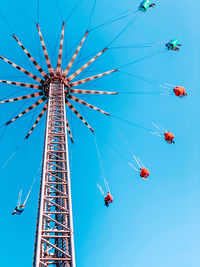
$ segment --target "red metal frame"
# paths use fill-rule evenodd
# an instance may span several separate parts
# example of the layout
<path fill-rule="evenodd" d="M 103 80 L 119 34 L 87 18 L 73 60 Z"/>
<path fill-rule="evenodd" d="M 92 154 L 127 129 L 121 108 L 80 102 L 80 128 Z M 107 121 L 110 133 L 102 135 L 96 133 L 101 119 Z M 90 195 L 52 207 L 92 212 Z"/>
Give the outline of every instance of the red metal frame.
<path fill-rule="evenodd" d="M 63 84 L 59 79 L 55 79 L 53 83 L 50 84 L 47 116 L 45 144 L 42 184 L 40 192 L 39 219 L 37 227 L 37 236 L 36 241 L 37 245 L 34 262 L 34 266 L 40 267 L 49 266 L 75 267 L 74 236 L 72 215 L 71 192 L 68 156 L 67 131 L 67 127 L 65 111 L 65 89 Z"/>

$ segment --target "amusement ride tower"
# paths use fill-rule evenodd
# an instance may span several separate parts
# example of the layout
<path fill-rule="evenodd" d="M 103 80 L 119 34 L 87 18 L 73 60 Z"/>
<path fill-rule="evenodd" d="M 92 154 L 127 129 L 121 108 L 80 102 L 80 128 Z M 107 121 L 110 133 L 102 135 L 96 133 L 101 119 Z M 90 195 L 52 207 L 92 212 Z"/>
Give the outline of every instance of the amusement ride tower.
<path fill-rule="evenodd" d="M 48 70 L 48 74 L 43 70 L 14 34 L 13 37 L 40 73 L 43 78 L 37 76 L 24 69 L 2 56 L 0 56 L 1 59 L 38 82 L 38 84 L 31 84 L 4 80 L 0 80 L 1 83 L 16 85 L 36 90 L 39 92 L 6 100 L 0 102 L 0 104 L 16 101 L 39 97 L 37 101 L 21 113 L 6 123 L 8 125 L 35 108 L 43 104 L 43 107 L 37 119 L 26 137 L 27 140 L 44 114 L 46 113 L 46 126 L 44 142 L 43 163 L 40 188 L 38 211 L 36 233 L 33 267 L 45 267 L 49 266 L 56 267 L 76 267 L 75 259 L 74 236 L 72 210 L 71 187 L 69 165 L 67 131 L 73 143 L 73 140 L 66 114 L 66 107 L 75 113 L 80 120 L 94 133 L 93 129 L 80 114 L 71 103 L 71 100 L 100 112 L 106 115 L 110 114 L 74 96 L 74 94 L 118 94 L 114 92 L 84 90 L 76 87 L 77 86 L 109 74 L 114 73 L 118 69 L 114 69 L 91 77 L 73 81 L 76 77 L 107 50 L 106 47 L 80 68 L 70 75 L 69 72 L 83 44 L 89 33 L 88 30 L 85 34 L 75 53 L 64 70 L 61 68 L 62 60 L 64 31 L 65 27 L 65 23 L 63 23 L 60 44 L 59 54 L 57 62 L 57 68 L 53 70 L 39 25 L 37 26 Z"/>

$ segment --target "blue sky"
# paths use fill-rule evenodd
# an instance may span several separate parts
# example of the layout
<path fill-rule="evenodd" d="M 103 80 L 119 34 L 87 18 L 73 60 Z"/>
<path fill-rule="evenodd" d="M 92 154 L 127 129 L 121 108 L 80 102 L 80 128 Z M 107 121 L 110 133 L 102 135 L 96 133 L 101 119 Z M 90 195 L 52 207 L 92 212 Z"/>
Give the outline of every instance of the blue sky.
<path fill-rule="evenodd" d="M 155 1 L 157 6 L 136 19 L 132 25 L 110 47 L 166 41 L 176 37 L 183 45 L 180 52 L 176 53 L 171 52 L 160 54 L 122 69 L 126 72 L 177 85 L 185 86 L 189 96 L 184 99 L 179 99 L 172 95 L 160 95 L 161 88 L 130 76 L 125 75 L 119 72 L 92 83 L 84 88 L 93 89 L 101 87 L 122 92 L 119 96 L 85 96 L 85 100 L 115 115 L 153 130 L 151 122 L 155 121 L 175 134 L 176 145 L 168 145 L 161 139 L 141 129 L 129 125 L 111 116 L 110 118 L 81 106 L 75 105 L 95 130 L 106 177 L 109 182 L 114 198 L 114 202 L 109 209 L 105 208 L 102 196 L 98 190 L 96 183 L 104 184 L 99 164 L 93 136 L 89 131 L 71 112 L 69 118 L 75 141 L 74 145 L 70 145 L 70 157 L 77 266 L 84 267 L 172 267 L 200 267 L 199 251 L 200 247 L 199 168 L 200 155 L 199 126 L 199 105 L 200 33 L 198 15 L 199 1 Z M 0 180 L 2 213 L 0 222 L 1 236 L 1 265 L 7 267 L 15 266 L 26 267 L 32 265 L 39 187 L 39 174 L 25 211 L 21 216 L 10 216 L 16 204 L 19 190 L 23 188 L 23 199 L 26 195 L 41 162 L 44 136 L 45 119 L 42 120 L 28 141 L 22 142 L 25 136 L 39 113 L 39 109 L 20 119 L 8 127 L 1 141 L 0 168 Z M 40 64 L 46 69 L 45 61 L 41 54 L 36 28 L 33 21 L 37 21 L 37 0 L 19 1 L 12 0 L 1 3 L 1 11 L 6 18 L 6 23 L 0 15 L 1 34 L 0 53 L 33 72 L 37 72 L 10 35 L 15 33 Z M 74 6 L 79 1 L 59 0 L 60 12 L 54 0 L 40 0 L 39 19 L 49 53 L 55 66 L 58 51 L 57 40 L 60 34 L 62 18 L 66 18 Z M 111 49 L 86 72 L 84 77 L 124 65 L 161 49 L 153 47 L 132 49 Z M 65 67 L 74 50 L 70 50 L 80 39 L 86 31 L 93 3 L 91 0 L 85 0 L 66 23 L 66 32 L 63 67 Z M 109 43 L 132 18 L 128 18 L 91 32 L 84 46 L 80 59 L 99 51 Z M 136 10 L 140 2 L 128 0 L 120 1 L 102 1 L 97 2 L 91 24 L 91 28 L 128 9 Z M 133 161 L 132 157 L 119 134 L 118 129 L 122 133 L 132 150 L 140 157 L 151 173 L 149 181 L 145 183 L 128 164 L 128 160 Z M 33 101 L 29 101 L 22 107 L 22 103 L 11 103 L 0 106 L 1 115 L 0 120 L 1 125 L 27 106 Z M 4 62 L 0 62 L 1 79 L 28 82 L 32 81 Z M 0 99 L 10 95 L 17 96 L 31 91 L 12 86 L 0 85 Z M 22 146 L 5 168 L 1 167 L 21 142 Z M 123 94 L 123 92 L 133 92 L 136 94 Z M 111 149 L 111 144 L 120 154 Z M 147 92 L 159 92 L 153 95 Z M 83 61 L 76 65 L 81 66 Z M 1 127 L 0 134 L 4 133 Z"/>

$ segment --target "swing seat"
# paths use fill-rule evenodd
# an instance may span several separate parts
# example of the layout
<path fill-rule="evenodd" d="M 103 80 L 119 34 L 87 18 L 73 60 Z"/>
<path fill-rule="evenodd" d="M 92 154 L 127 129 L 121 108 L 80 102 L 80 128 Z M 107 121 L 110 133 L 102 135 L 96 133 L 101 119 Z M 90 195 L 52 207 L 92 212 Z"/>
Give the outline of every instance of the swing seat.
<path fill-rule="evenodd" d="M 25 205 L 23 205 L 16 208 L 16 214 L 19 215 L 24 211 L 25 207 Z"/>
<path fill-rule="evenodd" d="M 145 168 L 142 168 L 140 174 L 141 177 L 146 179 L 150 174 L 149 170 Z"/>
<path fill-rule="evenodd" d="M 165 138 L 166 141 L 171 143 L 172 142 L 174 138 L 174 134 L 170 132 L 167 132 L 164 134 Z"/>
<path fill-rule="evenodd" d="M 176 50 L 178 47 L 179 43 L 177 39 L 173 39 L 169 41 L 166 45 L 166 47 L 170 50 Z"/>
<path fill-rule="evenodd" d="M 112 203 L 113 201 L 113 197 L 109 192 L 105 198 L 105 202 Z"/>
<path fill-rule="evenodd" d="M 173 89 L 173 90 L 176 96 L 183 97 L 181 96 L 186 96 L 185 88 L 180 86 L 178 86 Z"/>
<path fill-rule="evenodd" d="M 138 8 L 139 11 L 146 12 L 149 7 L 151 3 L 149 0 L 145 0 L 147 1 L 142 1 L 139 7 Z"/>

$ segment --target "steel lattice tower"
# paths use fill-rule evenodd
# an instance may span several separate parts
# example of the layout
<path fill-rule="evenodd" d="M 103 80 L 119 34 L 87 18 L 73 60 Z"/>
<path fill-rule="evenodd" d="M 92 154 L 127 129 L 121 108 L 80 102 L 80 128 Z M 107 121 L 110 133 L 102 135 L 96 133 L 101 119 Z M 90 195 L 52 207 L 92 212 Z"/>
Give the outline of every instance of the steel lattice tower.
<path fill-rule="evenodd" d="M 38 83 L 34 84 L 4 80 L 0 80 L 0 83 L 10 84 L 23 87 L 29 88 L 38 92 L 27 95 L 21 96 L 6 100 L 0 102 L 0 104 L 29 99 L 39 98 L 36 102 L 12 119 L 8 121 L 5 125 L 9 125 L 33 109 L 44 104 L 36 120 L 25 139 L 28 139 L 35 128 L 45 113 L 47 113 L 43 159 L 43 165 L 40 188 L 36 233 L 33 267 L 75 267 L 74 233 L 73 226 L 72 210 L 71 187 L 69 165 L 67 131 L 72 143 L 73 141 L 72 134 L 67 120 L 65 107 L 67 107 L 94 133 L 93 129 L 70 102 L 73 101 L 100 112 L 106 115 L 110 114 L 86 102 L 75 96 L 77 94 L 99 94 L 116 95 L 117 92 L 100 91 L 88 90 L 77 88 L 78 86 L 106 75 L 116 72 L 117 68 L 112 70 L 79 80 L 72 81 L 92 63 L 103 54 L 107 51 L 107 47 L 103 49 L 80 68 L 69 75 L 72 66 L 89 33 L 87 30 L 77 49 L 65 69 L 61 69 L 62 60 L 65 23 L 63 23 L 57 64 L 57 68 L 54 70 L 51 64 L 39 25 L 37 27 L 47 66 L 49 72 L 45 72 L 26 49 L 17 37 L 13 35 L 14 38 L 34 65 L 43 78 L 39 77 L 2 56 L 0 56 L 2 60 L 31 78 Z"/>
<path fill-rule="evenodd" d="M 67 134 L 65 110 L 65 91 L 64 84 L 59 79 L 55 79 L 50 85 L 48 106 L 47 113 L 46 129 L 45 146 L 43 164 L 42 184 L 40 192 L 40 197 L 39 220 L 37 227 L 38 228 L 36 241 L 37 243 L 35 259 L 35 266 L 70 266 L 75 267 L 75 261 L 73 227 L 72 212 L 71 193 L 70 176 L 68 156 L 68 151 Z"/>

